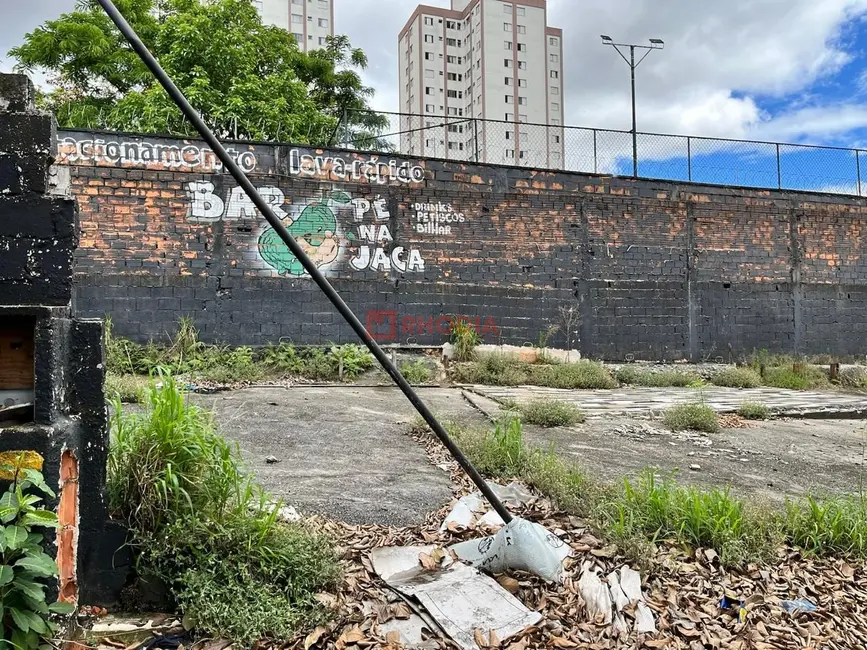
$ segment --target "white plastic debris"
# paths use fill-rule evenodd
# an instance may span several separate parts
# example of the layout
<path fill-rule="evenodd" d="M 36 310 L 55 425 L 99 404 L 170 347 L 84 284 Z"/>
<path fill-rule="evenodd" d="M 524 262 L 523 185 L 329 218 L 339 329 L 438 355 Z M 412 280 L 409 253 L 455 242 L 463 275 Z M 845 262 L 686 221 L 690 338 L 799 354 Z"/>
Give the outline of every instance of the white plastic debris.
<path fill-rule="evenodd" d="M 459 558 L 482 570 L 497 574 L 510 570 L 518 570 L 532 573 L 550 582 L 558 582 L 562 580 L 564 568 L 563 562 L 570 554 L 571 550 L 563 541 L 542 526 L 516 517 L 495 535 L 479 540 L 473 540 L 456 544 L 450 548 Z"/>
<path fill-rule="evenodd" d="M 619 634 L 628 633 L 628 627 L 622 612 L 625 607 L 629 606 L 630 602 L 628 598 L 620 586 L 618 573 L 614 571 L 607 576 L 608 587 L 614 607 L 614 614 L 613 623 L 615 631 Z"/>
<path fill-rule="evenodd" d="M 490 508 L 480 491 L 476 491 L 461 498 L 453 508 L 443 522 L 441 527 L 442 531 L 448 530 L 450 523 L 467 529 L 474 522 L 494 527 L 499 527 L 504 525 L 502 518 Z M 513 482 L 506 486 L 502 486 L 492 482 L 487 483 L 499 500 L 511 508 L 519 508 L 531 503 L 534 497 L 531 493 L 518 482 Z"/>
<path fill-rule="evenodd" d="M 407 599 L 416 609 L 420 608 L 452 639 L 465 650 L 478 650 L 473 633 L 478 629 L 486 635 L 493 631 L 499 639 L 504 640 L 539 622 L 543 616 L 527 608 L 493 579 L 460 562 L 449 563 L 451 558 L 445 557 L 441 571 L 425 571 L 419 561 L 420 553 L 431 554 L 435 547 L 391 547 L 374 549 L 371 553 L 371 560 L 375 571 L 389 586 Z"/>
<path fill-rule="evenodd" d="M 600 579 L 596 571 L 585 568 L 580 578 L 578 586 L 579 592 L 586 605 L 587 611 L 594 622 L 608 624 L 612 623 L 613 616 L 611 596 L 608 589 Z"/>
<path fill-rule="evenodd" d="M 637 602 L 637 607 L 635 613 L 636 620 L 634 630 L 637 633 L 649 633 L 656 632 L 656 627 L 654 618 L 652 612 L 645 602 L 641 589 L 641 581 L 640 574 L 627 566 L 620 568 L 620 585 L 623 591 L 631 602 Z"/>

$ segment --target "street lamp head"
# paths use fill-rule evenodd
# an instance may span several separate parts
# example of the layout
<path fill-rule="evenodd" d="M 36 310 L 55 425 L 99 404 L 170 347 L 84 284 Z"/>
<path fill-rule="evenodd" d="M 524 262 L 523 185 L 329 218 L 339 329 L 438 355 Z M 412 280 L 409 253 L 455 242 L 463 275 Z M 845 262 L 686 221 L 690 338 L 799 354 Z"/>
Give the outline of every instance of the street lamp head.
<path fill-rule="evenodd" d="M 613 42 L 613 40 L 610 36 L 604 35 L 600 36 L 604 44 L 609 44 Z"/>
<path fill-rule="evenodd" d="M 655 49 L 663 49 L 664 47 L 664 41 L 661 39 L 651 38 L 649 41 Z"/>

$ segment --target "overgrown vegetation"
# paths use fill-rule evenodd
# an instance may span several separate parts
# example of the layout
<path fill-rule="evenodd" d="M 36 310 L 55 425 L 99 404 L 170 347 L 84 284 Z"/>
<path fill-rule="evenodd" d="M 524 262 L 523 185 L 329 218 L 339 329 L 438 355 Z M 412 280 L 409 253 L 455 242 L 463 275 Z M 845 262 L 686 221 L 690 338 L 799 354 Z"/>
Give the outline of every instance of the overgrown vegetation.
<path fill-rule="evenodd" d="M 0 650 L 34 650 L 41 647 L 57 631 L 57 624 L 49 618 L 51 614 L 71 614 L 75 609 L 73 604 L 64 602 L 48 603 L 45 592 L 47 581 L 56 579 L 58 572 L 56 562 L 43 550 L 44 536 L 43 529 L 55 529 L 58 524 L 57 515 L 43 504 L 43 498 L 55 496 L 39 471 L 25 467 L 23 454 L 14 465 L 0 466 L 5 478 L 11 478 L 10 486 L 0 499 L 0 616 L 3 632 L 0 636 Z"/>
<path fill-rule="evenodd" d="M 278 503 L 258 487 L 240 463 L 238 452 L 216 433 L 210 414 L 186 403 L 175 381 L 164 375 L 148 389 L 144 414 L 129 414 L 117 403 L 111 420 L 112 440 L 109 453 L 107 491 L 112 515 L 127 522 L 141 572 L 161 578 L 169 587 L 178 605 L 201 630 L 247 644 L 262 638 L 288 639 L 303 624 L 314 624 L 324 616 L 312 595 L 334 584 L 338 569 L 328 541 L 298 525 L 287 525 L 277 520 Z"/>
<path fill-rule="evenodd" d="M 452 370 L 452 375 L 456 382 L 503 386 L 534 385 L 568 389 L 609 389 L 617 387 L 617 382 L 602 364 L 596 362 L 584 360 L 574 363 L 539 363 L 533 364 L 521 361 L 514 356 L 499 354 L 484 355 L 475 363 L 456 364 Z"/>
<path fill-rule="evenodd" d="M 611 485 L 593 478 L 579 466 L 549 450 L 531 447 L 525 444 L 520 420 L 513 418 L 496 423 L 493 429 L 471 429 L 455 425 L 447 427 L 457 444 L 484 475 L 504 480 L 519 478 L 530 486 L 554 499 L 558 507 L 591 523 L 604 538 L 617 543 L 620 551 L 633 561 L 647 560 L 649 546 L 663 539 L 672 539 L 688 547 L 714 548 L 724 566 L 744 566 L 747 562 L 772 561 L 779 546 L 787 541 L 817 555 L 850 555 L 859 558 L 867 558 L 867 500 L 861 497 L 816 498 L 788 501 L 785 513 L 740 498 L 726 489 L 685 486 L 678 482 L 675 474 L 661 475 L 648 468 L 635 479 Z"/>
<path fill-rule="evenodd" d="M 746 401 L 741 404 L 737 412 L 738 415 L 748 420 L 767 420 L 771 415 L 771 411 L 769 407 L 762 403 Z"/>
<path fill-rule="evenodd" d="M 404 362 L 400 364 L 399 369 L 406 380 L 412 384 L 422 384 L 430 382 L 433 377 L 433 373 L 426 361 L 421 359 L 411 362 Z"/>
<path fill-rule="evenodd" d="M 106 374 L 105 383 L 105 394 L 107 399 L 112 402 L 119 401 L 122 403 L 137 403 L 143 401 L 145 395 L 150 381 L 147 377 L 136 375 L 122 375 L 110 372 Z"/>
<path fill-rule="evenodd" d="M 248 347 L 208 345 L 199 340 L 199 334 L 190 318 L 183 318 L 179 320 L 178 330 L 167 346 L 154 344 L 140 345 L 113 335 L 110 318 L 106 322 L 106 354 L 109 376 L 140 375 L 146 376 L 159 369 L 178 375 L 188 375 L 191 380 L 227 384 L 232 384 L 257 381 L 267 377 L 297 376 L 312 380 L 327 381 L 353 379 L 374 366 L 374 358 L 364 346 L 350 344 L 325 348 L 313 347 L 300 349 L 290 344 L 282 343 L 258 350 Z M 132 381 L 123 384 L 112 378 L 111 390 L 131 399 Z"/>
<path fill-rule="evenodd" d="M 751 368 L 730 367 L 715 374 L 711 377 L 710 382 L 714 385 L 722 387 L 741 388 L 759 388 L 762 384 L 762 377 L 756 371 Z"/>
<path fill-rule="evenodd" d="M 663 419 L 664 425 L 673 431 L 691 430 L 715 433 L 720 430 L 718 415 L 712 408 L 701 402 L 680 404 L 665 411 Z"/>
<path fill-rule="evenodd" d="M 666 370 L 654 371 L 650 369 L 628 365 L 620 368 L 616 374 L 616 378 L 621 384 L 648 387 L 682 387 L 699 386 L 703 384 L 702 378 L 696 373 L 677 370 Z"/>
<path fill-rule="evenodd" d="M 794 364 L 794 366 L 779 366 L 766 368 L 763 378 L 764 383 L 769 386 L 780 388 L 796 390 L 805 390 L 828 387 L 830 383 L 826 374 L 819 368 L 802 364 Z"/>
<path fill-rule="evenodd" d="M 454 346 L 454 357 L 457 362 L 467 362 L 475 359 L 475 348 L 482 342 L 473 324 L 465 319 L 459 318 L 453 318 L 450 326 L 451 332 L 451 341 Z"/>
<path fill-rule="evenodd" d="M 571 426 L 585 421 L 585 416 L 582 411 L 570 403 L 555 399 L 550 398 L 533 400 L 519 407 L 522 422 L 547 427 Z"/>

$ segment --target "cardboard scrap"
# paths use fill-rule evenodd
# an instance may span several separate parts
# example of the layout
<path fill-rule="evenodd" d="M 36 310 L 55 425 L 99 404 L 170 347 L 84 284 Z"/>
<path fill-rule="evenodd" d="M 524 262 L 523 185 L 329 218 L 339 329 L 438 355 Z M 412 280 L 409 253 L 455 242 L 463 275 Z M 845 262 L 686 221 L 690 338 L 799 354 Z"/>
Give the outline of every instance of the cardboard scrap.
<path fill-rule="evenodd" d="M 421 606 L 449 637 L 466 650 L 477 650 L 476 637 L 477 631 L 487 638 L 495 637 L 504 640 L 539 622 L 542 616 L 526 607 L 493 579 L 462 563 L 445 558 L 439 571 L 426 570 L 419 561 L 420 555 L 432 556 L 437 547 L 431 546 L 375 548 L 371 552 L 371 559 L 374 570 L 389 586 L 403 596 Z"/>

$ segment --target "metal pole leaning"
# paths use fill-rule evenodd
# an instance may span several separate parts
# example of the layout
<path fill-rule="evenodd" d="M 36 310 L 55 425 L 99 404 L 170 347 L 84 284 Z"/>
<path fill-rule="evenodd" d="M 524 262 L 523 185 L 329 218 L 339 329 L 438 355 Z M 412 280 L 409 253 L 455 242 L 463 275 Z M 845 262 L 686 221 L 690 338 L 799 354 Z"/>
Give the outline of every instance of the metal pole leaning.
<path fill-rule="evenodd" d="M 111 0 L 97 0 L 136 53 L 162 86 L 173 101 L 190 121 L 218 158 L 311 277 L 375 357 L 496 511 L 507 524 L 512 520 L 512 516 L 470 462 L 453 442 L 444 428 L 422 401 L 385 353 L 373 339 L 356 316 L 309 258 L 247 177 L 162 68 Z"/>

